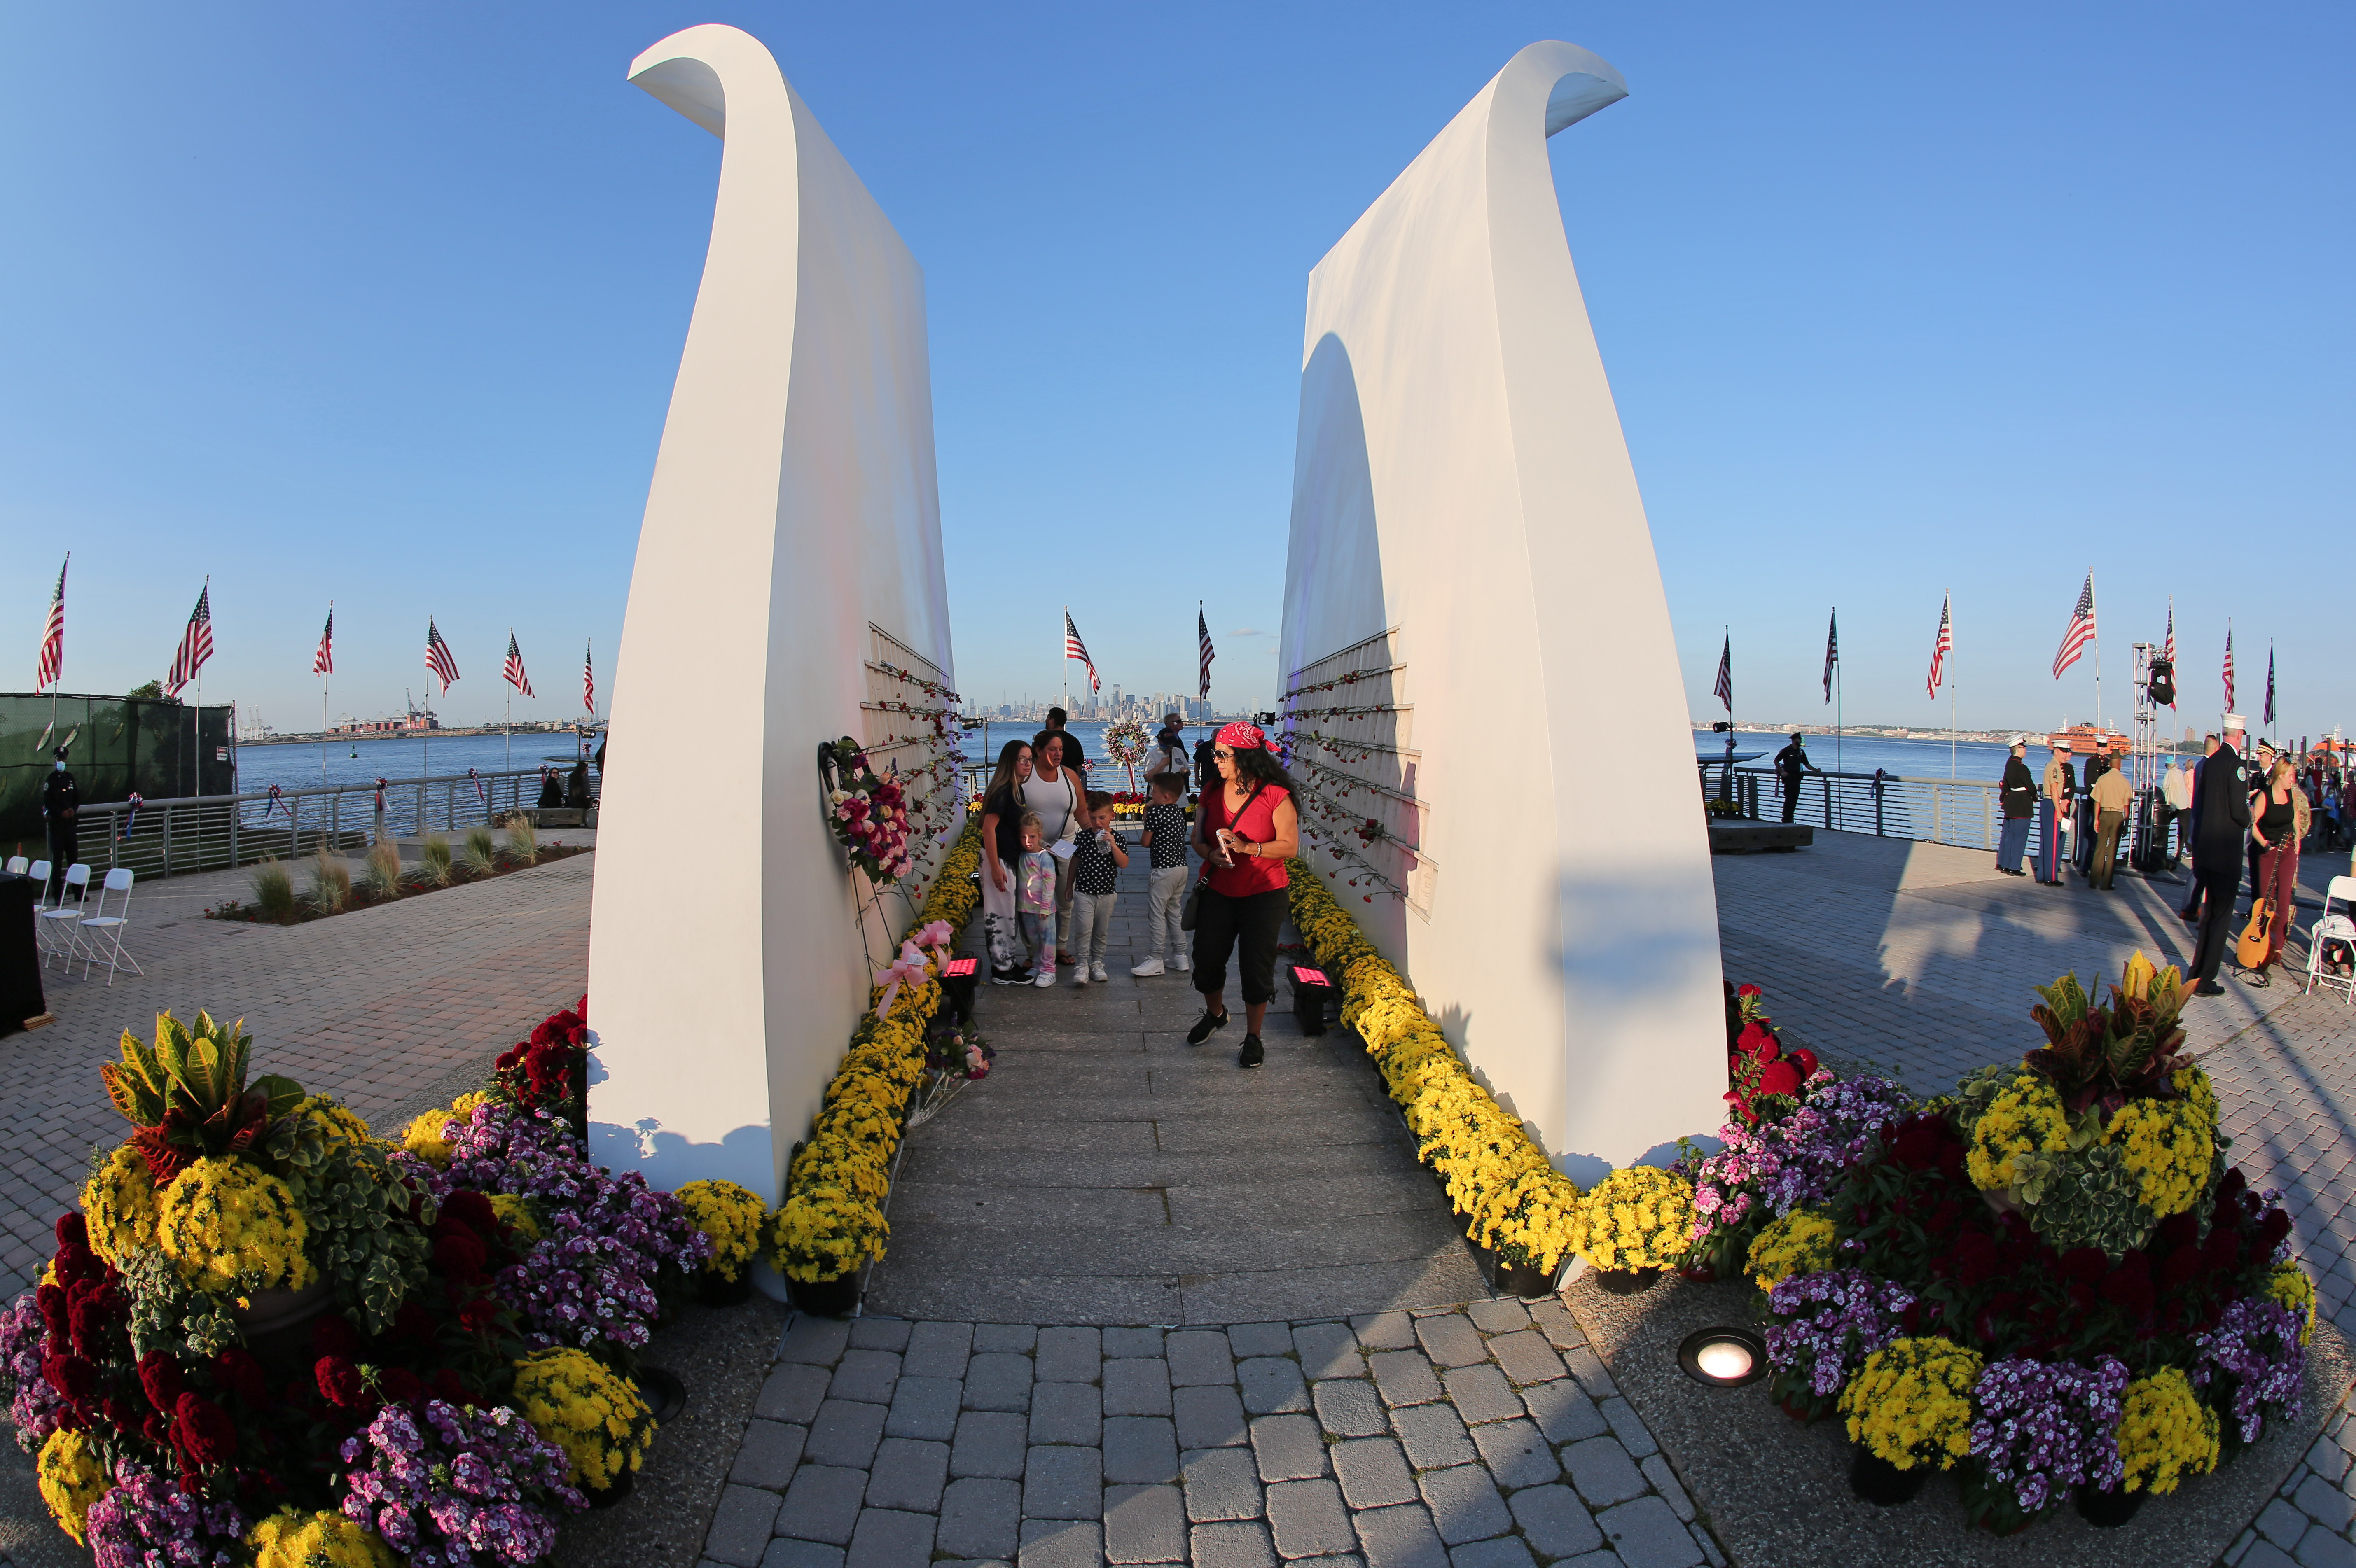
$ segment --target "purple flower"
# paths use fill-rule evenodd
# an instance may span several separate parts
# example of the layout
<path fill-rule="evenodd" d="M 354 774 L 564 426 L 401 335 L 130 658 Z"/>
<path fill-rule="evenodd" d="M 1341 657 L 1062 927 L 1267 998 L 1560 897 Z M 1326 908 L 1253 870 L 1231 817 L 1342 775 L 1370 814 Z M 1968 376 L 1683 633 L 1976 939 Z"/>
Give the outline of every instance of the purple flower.
<path fill-rule="evenodd" d="M 2095 1368 L 2017 1357 L 1988 1364 L 1973 1388 L 1971 1400 L 1979 1413 L 1971 1429 L 1971 1454 L 1981 1459 L 1990 1482 L 2012 1487 L 2021 1511 L 2033 1515 L 2062 1500 L 2072 1487 L 2087 1486 L 2097 1491 L 2115 1490 L 2125 1473 L 2116 1438 L 2129 1372 L 2116 1358 L 2105 1354 Z"/>
<path fill-rule="evenodd" d="M 1787 1276 L 1770 1291 L 1770 1309 L 1780 1321 L 1766 1328 L 1764 1334 L 1771 1366 L 1780 1371 L 1806 1372 L 1811 1390 L 1821 1398 L 1837 1395 L 1847 1381 L 1849 1369 L 1897 1339 L 1900 1317 L 1915 1299 L 1903 1286 L 1853 1270 L 1831 1270 Z"/>
<path fill-rule="evenodd" d="M 390 1405 L 342 1450 L 348 1465 L 367 1455 L 369 1461 L 348 1474 L 345 1516 L 372 1527 L 418 1568 L 473 1568 L 479 1563 L 520 1568 L 546 1557 L 553 1549 L 556 1531 L 552 1509 L 580 1510 L 586 1499 L 568 1483 L 569 1461 L 511 1408 L 459 1408 L 435 1399 L 423 1404 L 423 1432 L 408 1405 Z"/>
<path fill-rule="evenodd" d="M 1804 1102 L 1790 1115 L 1749 1128 L 1732 1123 L 1719 1129 L 1723 1147 L 1695 1168 L 1697 1217 L 1689 1240 L 1699 1245 L 1718 1231 L 1740 1225 L 1756 1212 L 1777 1219 L 1794 1208 L 1820 1203 L 1834 1194 L 1887 1123 L 1907 1112 L 1913 1099 L 1901 1084 L 1871 1075 L 1842 1082 L 1821 1067 L 1805 1083 Z"/>
<path fill-rule="evenodd" d="M 11 1393 L 9 1414 L 16 1428 L 17 1444 L 27 1453 L 36 1453 L 58 1425 L 65 1402 L 43 1374 L 42 1366 L 48 1330 L 38 1308 L 36 1292 L 22 1293 L 4 1316 L 0 1314 L 0 1386 Z"/>
<path fill-rule="evenodd" d="M 232 1502 L 209 1503 L 183 1492 L 180 1488 L 130 1464 L 120 1469 L 115 1487 L 90 1507 L 87 1540 L 99 1568 L 224 1568 L 244 1560 L 241 1543 L 249 1523 Z"/>
<path fill-rule="evenodd" d="M 2299 1320 L 2282 1305 L 2260 1296 L 2240 1300 L 2226 1309 L 2216 1329 L 2195 1338 L 2196 1358 L 2190 1381 L 2203 1387 L 2221 1375 L 2232 1384 L 2232 1409 L 2244 1444 L 2257 1441 L 2269 1404 L 2282 1421 L 2296 1422 L 2302 1409 L 2305 1350 L 2299 1342 Z"/>

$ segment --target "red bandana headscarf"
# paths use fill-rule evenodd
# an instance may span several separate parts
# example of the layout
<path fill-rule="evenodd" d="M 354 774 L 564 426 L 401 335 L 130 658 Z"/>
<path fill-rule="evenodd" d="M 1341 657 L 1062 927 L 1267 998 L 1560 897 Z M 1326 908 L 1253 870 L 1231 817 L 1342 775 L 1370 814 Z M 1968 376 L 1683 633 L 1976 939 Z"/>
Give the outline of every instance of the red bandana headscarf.
<path fill-rule="evenodd" d="M 1215 736 L 1215 743 L 1226 746 L 1232 750 L 1264 749 L 1266 744 L 1265 732 L 1256 726 L 1239 720 L 1229 722 L 1219 730 Z"/>

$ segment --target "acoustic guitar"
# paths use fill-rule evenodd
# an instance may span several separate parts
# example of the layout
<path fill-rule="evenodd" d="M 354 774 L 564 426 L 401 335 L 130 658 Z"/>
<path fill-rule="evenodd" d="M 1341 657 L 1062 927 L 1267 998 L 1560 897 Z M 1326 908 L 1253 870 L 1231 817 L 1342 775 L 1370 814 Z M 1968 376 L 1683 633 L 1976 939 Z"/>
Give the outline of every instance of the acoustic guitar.
<path fill-rule="evenodd" d="M 2270 945 L 2270 929 L 2276 912 L 2275 902 L 2271 898 L 2259 900 L 2244 930 L 2238 939 L 2235 956 L 2237 964 L 2244 969 L 2256 969 L 2265 962 Z"/>

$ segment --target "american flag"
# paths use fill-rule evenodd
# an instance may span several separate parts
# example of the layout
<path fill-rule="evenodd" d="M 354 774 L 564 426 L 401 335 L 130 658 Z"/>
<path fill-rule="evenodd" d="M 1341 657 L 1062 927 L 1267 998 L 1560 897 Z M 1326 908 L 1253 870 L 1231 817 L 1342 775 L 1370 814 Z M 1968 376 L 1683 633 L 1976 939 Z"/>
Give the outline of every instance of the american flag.
<path fill-rule="evenodd" d="M 1713 692 L 1724 704 L 1730 716 L 1731 707 L 1730 633 L 1729 633 L 1722 652 Z"/>
<path fill-rule="evenodd" d="M 315 655 L 313 673 L 327 675 L 332 673 L 333 667 L 332 657 L 333 613 L 331 603 L 323 634 Z"/>
<path fill-rule="evenodd" d="M 433 618 L 429 615 L 429 629 L 425 656 L 425 667 L 440 679 L 443 692 L 446 694 L 448 686 L 461 677 L 447 644 L 441 636 Z"/>
<path fill-rule="evenodd" d="M 1215 654 L 1200 602 L 1198 602 L 1198 644 L 1199 666 L 1198 699 L 1207 699 L 1210 688 L 1211 668 Z"/>
<path fill-rule="evenodd" d="M 175 696 L 196 678 L 201 665 L 210 657 L 213 650 L 211 635 L 208 582 L 202 589 L 165 681 L 165 692 L 167 697 Z"/>
<path fill-rule="evenodd" d="M 63 564 L 48 611 L 38 657 L 37 690 L 50 686 L 61 677 L 64 629 L 63 592 L 70 557 L 69 552 Z"/>
<path fill-rule="evenodd" d="M 510 644 L 503 671 L 504 679 L 528 698 L 535 696 L 528 677 L 516 637 L 511 629 Z"/>
<path fill-rule="evenodd" d="M 2090 570 L 2054 661 L 2052 673 L 2056 680 L 2082 656 L 2085 645 L 2096 637 L 2094 595 Z"/>
<path fill-rule="evenodd" d="M 1834 670 L 1838 661 L 1837 614 L 1837 608 L 1832 613 L 1829 626 L 1823 680 L 1826 702 L 1831 702 Z"/>
<path fill-rule="evenodd" d="M 594 714 L 595 708 L 595 689 L 594 677 L 593 645 L 584 645 L 584 661 L 583 677 L 583 698 L 584 709 Z"/>
<path fill-rule="evenodd" d="M 2162 658 L 2168 662 L 2172 672 L 2176 656 L 2173 629 L 2172 595 L 2168 611 Z M 2172 700 L 2169 705 L 2173 710 L 2178 705 Z"/>
<path fill-rule="evenodd" d="M 2232 634 L 2230 624 L 2226 641 L 2222 670 L 2225 709 L 2230 714 L 2235 707 L 2234 694 L 2235 687 L 2233 653 Z"/>
<path fill-rule="evenodd" d="M 1092 693 L 1101 688 L 1096 669 L 1073 620 L 1066 608 L 1065 657 L 1080 659 L 1087 672 Z"/>
<path fill-rule="evenodd" d="M 1937 632 L 1929 670 L 1927 685 L 1928 695 L 1934 699 L 1943 680 L 1944 659 L 1953 648 L 1951 620 L 1951 598 L 1943 598 L 1942 618 Z"/>
<path fill-rule="evenodd" d="M 2276 721 L 2276 688 L 2274 650 L 2270 641 L 2265 704 L 2262 723 L 2270 728 Z"/>

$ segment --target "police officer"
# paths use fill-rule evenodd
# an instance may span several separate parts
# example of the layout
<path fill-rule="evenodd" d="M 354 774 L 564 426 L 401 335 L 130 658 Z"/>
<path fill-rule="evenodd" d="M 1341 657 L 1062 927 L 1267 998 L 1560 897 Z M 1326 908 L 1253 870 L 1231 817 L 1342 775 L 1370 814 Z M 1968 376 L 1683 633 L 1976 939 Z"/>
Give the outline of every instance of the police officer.
<path fill-rule="evenodd" d="M 1806 772 L 1821 772 L 1807 759 L 1802 733 L 1793 731 L 1789 743 L 1773 756 L 1772 764 L 1779 779 L 1783 798 L 1783 821 L 1788 824 L 1794 822 L 1804 775 Z"/>
<path fill-rule="evenodd" d="M 61 899 L 68 868 L 78 861 L 78 818 L 80 799 L 78 781 L 67 766 L 68 750 L 60 745 L 54 752 L 54 767 L 43 789 L 43 814 L 47 826 L 51 871 L 48 892 L 51 900 Z"/>

